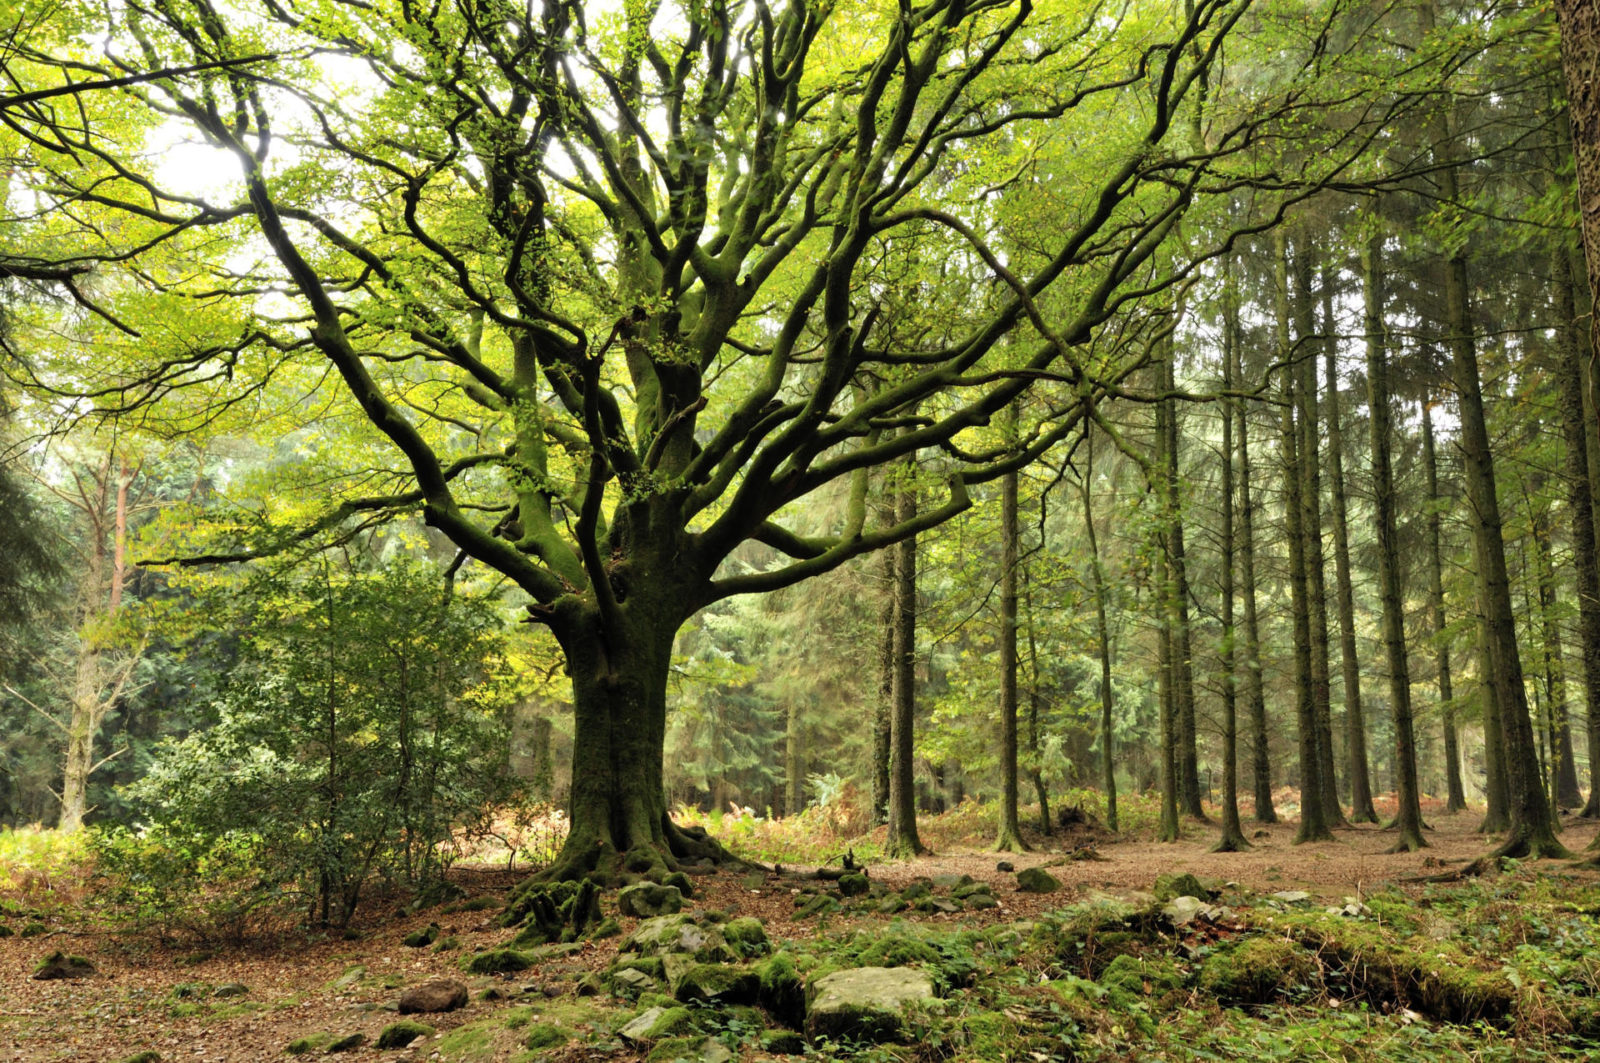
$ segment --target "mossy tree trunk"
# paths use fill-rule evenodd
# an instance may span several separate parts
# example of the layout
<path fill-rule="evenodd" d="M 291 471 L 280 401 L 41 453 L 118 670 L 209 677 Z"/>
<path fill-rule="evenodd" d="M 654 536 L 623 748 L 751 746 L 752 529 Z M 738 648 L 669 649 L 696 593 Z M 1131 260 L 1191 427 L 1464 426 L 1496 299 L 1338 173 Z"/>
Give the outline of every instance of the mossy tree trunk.
<path fill-rule="evenodd" d="M 1182 496 L 1180 438 L 1177 414 L 1175 368 L 1176 353 L 1171 335 L 1165 339 L 1162 361 L 1164 396 L 1163 442 L 1166 538 L 1169 577 L 1167 583 L 1172 677 L 1174 705 L 1178 801 L 1182 814 L 1206 821 L 1199 782 L 1195 693 L 1193 674 L 1193 643 L 1189 610 L 1190 591 Z"/>

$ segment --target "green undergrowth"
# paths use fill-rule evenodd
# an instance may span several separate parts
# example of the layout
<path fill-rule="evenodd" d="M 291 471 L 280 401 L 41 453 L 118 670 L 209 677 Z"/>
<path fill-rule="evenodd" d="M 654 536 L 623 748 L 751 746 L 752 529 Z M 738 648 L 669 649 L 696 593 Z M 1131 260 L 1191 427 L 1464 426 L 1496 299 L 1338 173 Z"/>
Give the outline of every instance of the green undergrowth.
<path fill-rule="evenodd" d="M 1513 866 L 1509 873 L 1469 883 L 1322 902 L 1293 902 L 1231 888 L 1217 900 L 1230 911 L 1177 925 L 1146 895 L 1092 897 L 1029 920 L 978 928 L 897 918 L 784 944 L 773 959 L 809 985 L 837 970 L 867 966 L 906 967 L 927 973 L 941 1001 L 908 1017 L 905 1037 L 882 1045 L 812 1039 L 807 1058 L 941 1063 L 947 1060 L 1314 1060 L 1387 1061 L 1588 1059 L 1600 1051 L 1600 888 L 1589 874 L 1538 874 Z M 754 1007 L 706 1007 L 645 993 L 631 1006 L 638 1012 L 660 1003 L 673 1031 L 654 1047 L 640 1046 L 649 1058 L 682 1056 L 709 1035 L 734 1051 L 762 1056 L 773 1045 L 795 1045 L 803 1030 L 798 1014 L 769 1006 L 770 994 L 754 994 Z"/>

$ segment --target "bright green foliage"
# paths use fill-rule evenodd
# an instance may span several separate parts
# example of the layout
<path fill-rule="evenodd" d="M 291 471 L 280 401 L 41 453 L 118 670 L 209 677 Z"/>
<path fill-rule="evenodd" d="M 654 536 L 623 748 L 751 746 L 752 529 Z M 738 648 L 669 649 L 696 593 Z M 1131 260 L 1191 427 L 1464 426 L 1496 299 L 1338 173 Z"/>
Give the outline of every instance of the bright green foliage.
<path fill-rule="evenodd" d="M 170 745 L 133 795 L 154 822 L 146 836 L 113 835 L 101 855 L 125 899 L 160 909 L 184 907 L 201 884 L 218 883 L 244 907 L 278 899 L 288 887 L 311 899 L 311 918 L 344 926 L 373 875 L 423 887 L 443 868 L 438 843 L 506 796 L 504 731 L 496 682 L 499 648 L 492 611 L 458 598 L 423 566 L 396 563 L 372 573 L 320 574 L 316 579 L 261 573 L 215 603 L 214 622 L 242 632 L 238 660 L 216 705 L 217 726 Z"/>

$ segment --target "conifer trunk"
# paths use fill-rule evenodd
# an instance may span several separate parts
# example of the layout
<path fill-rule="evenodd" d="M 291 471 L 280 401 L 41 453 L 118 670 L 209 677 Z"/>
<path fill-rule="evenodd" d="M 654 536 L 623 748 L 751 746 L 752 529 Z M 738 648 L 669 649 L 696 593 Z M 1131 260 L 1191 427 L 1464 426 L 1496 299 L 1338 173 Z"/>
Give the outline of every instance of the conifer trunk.
<path fill-rule="evenodd" d="M 913 535 L 895 546 L 893 677 L 888 805 L 888 852 L 898 856 L 919 855 L 925 851 L 917 831 L 913 732 L 915 704 L 917 541 Z M 916 513 L 915 487 L 908 483 L 900 488 L 897 503 L 897 522 L 914 520 Z"/>
<path fill-rule="evenodd" d="M 1354 597 L 1349 558 L 1347 507 L 1343 461 L 1342 415 L 1337 369 L 1338 340 L 1333 308 L 1333 271 L 1323 268 L 1322 279 L 1325 387 L 1336 586 L 1346 730 L 1347 768 L 1353 823 L 1377 822 L 1378 817 L 1373 806 L 1366 743 L 1366 728 L 1361 693 L 1359 660 L 1357 654 L 1354 617 Z"/>
<path fill-rule="evenodd" d="M 1333 839 L 1324 811 L 1312 673 L 1312 639 L 1308 587 L 1303 493 L 1305 481 L 1300 468 L 1297 381 L 1290 327 L 1289 283 L 1286 236 L 1280 227 L 1275 243 L 1275 324 L 1281 371 L 1279 399 L 1281 406 L 1281 437 L 1286 537 L 1288 545 L 1290 591 L 1294 646 L 1294 682 L 1300 758 L 1301 819 L 1294 843 Z"/>
<path fill-rule="evenodd" d="M 1443 503 L 1439 493 L 1437 460 L 1431 410 L 1433 405 L 1431 398 L 1425 396 L 1422 405 L 1423 449 L 1428 495 L 1428 518 L 1430 603 L 1434 645 L 1437 657 L 1436 674 L 1442 716 L 1447 794 L 1447 812 L 1453 813 L 1467 808 L 1462 779 L 1458 732 L 1452 686 L 1451 653 L 1447 632 L 1443 579 L 1441 511 Z"/>
<path fill-rule="evenodd" d="M 1189 612 L 1190 587 L 1188 578 L 1180 472 L 1179 435 L 1177 421 L 1175 366 L 1176 355 L 1169 336 L 1163 361 L 1165 396 L 1164 443 L 1167 537 L 1167 558 L 1169 566 L 1169 612 L 1171 628 L 1172 677 L 1176 720 L 1178 799 L 1181 813 L 1203 821 L 1207 820 L 1199 786 L 1196 715 L 1192 657 L 1192 639 Z"/>
<path fill-rule="evenodd" d="M 1446 316 L 1453 379 L 1459 399 L 1460 441 L 1473 534 L 1478 590 L 1483 612 L 1486 656 L 1497 694 L 1497 713 L 1506 783 L 1509 837 L 1497 852 L 1506 856 L 1558 856 L 1567 852 L 1556 839 L 1549 804 L 1540 785 L 1537 756 L 1515 627 L 1493 458 L 1485 415 L 1471 314 L 1467 261 L 1459 250 L 1444 261 Z M 1450 154 L 1448 129 L 1439 141 L 1443 145 L 1441 183 L 1446 203 L 1459 200 L 1455 170 Z"/>
<path fill-rule="evenodd" d="M 999 737 L 1001 749 L 1002 792 L 999 824 L 994 848 L 998 851 L 1021 852 L 1028 848 L 1022 839 L 1018 817 L 1018 705 L 1017 684 L 1018 662 L 1017 639 L 1017 570 L 1019 562 L 1018 472 L 1011 470 L 1002 475 L 1000 615 L 1000 676 Z"/>
<path fill-rule="evenodd" d="M 1113 699 L 1110 637 L 1107 615 L 1107 589 L 1092 506 L 1093 446 L 1094 427 L 1090 425 L 1085 428 L 1085 470 L 1081 485 L 1085 530 L 1090 549 L 1094 597 L 1096 610 L 1096 632 L 1100 670 L 1099 684 L 1102 783 L 1105 797 L 1108 829 L 1118 831 L 1117 791 L 1114 767 Z M 1164 799 L 1163 808 L 1163 827 L 1166 816 Z"/>
<path fill-rule="evenodd" d="M 1252 469 L 1250 456 L 1247 401 L 1237 403 L 1239 475 L 1239 546 L 1245 625 L 1245 649 L 1246 697 L 1249 707 L 1252 736 L 1251 746 L 1254 817 L 1260 823 L 1275 823 L 1279 820 L 1273 804 L 1270 755 L 1267 727 L 1256 578 L 1254 527 L 1255 508 L 1252 495 Z M 1237 309 L 1235 305 L 1233 333 L 1238 336 Z M 1242 354 L 1236 345 L 1235 356 L 1242 361 Z"/>
<path fill-rule="evenodd" d="M 1392 419 L 1385 336 L 1380 235 L 1373 235 L 1363 247 L 1361 261 L 1363 278 L 1374 510 L 1383 633 L 1395 735 L 1395 769 L 1398 810 L 1394 826 L 1399 836 L 1392 851 L 1409 852 L 1426 846 L 1422 830 L 1407 652 L 1404 634 L 1404 603 L 1399 563 L 1391 455 Z"/>
<path fill-rule="evenodd" d="M 1235 549 L 1235 515 L 1233 461 L 1233 396 L 1238 339 L 1236 334 L 1237 318 L 1230 263 L 1225 268 L 1229 279 L 1224 298 L 1223 347 L 1222 458 L 1220 467 L 1222 523 L 1220 543 L 1221 585 L 1221 644 L 1219 650 L 1222 687 L 1223 747 L 1222 828 L 1214 852 L 1233 852 L 1250 847 L 1242 833 L 1237 796 L 1237 689 L 1234 563 Z"/>

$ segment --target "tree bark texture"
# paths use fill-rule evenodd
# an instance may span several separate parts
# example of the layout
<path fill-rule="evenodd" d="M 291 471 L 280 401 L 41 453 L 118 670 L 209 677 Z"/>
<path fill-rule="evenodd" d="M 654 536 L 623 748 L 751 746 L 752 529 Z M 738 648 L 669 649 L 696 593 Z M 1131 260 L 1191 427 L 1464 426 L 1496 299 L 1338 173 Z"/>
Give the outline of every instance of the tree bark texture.
<path fill-rule="evenodd" d="M 1251 747 L 1254 818 L 1260 823 L 1276 823 L 1278 818 L 1273 802 L 1270 753 L 1267 724 L 1256 577 L 1254 528 L 1255 510 L 1252 493 L 1248 402 L 1242 399 L 1237 405 L 1239 477 L 1239 536 L 1240 574 L 1243 584 L 1246 696 L 1248 702 L 1252 735 Z M 1242 360 L 1242 353 L 1236 348 L 1236 357 Z"/>
<path fill-rule="evenodd" d="M 1241 828 L 1237 796 L 1238 783 L 1237 758 L 1238 691 L 1237 684 L 1234 563 L 1235 553 L 1235 522 L 1232 394 L 1236 380 L 1237 334 L 1236 296 L 1231 283 L 1231 270 L 1225 266 L 1230 279 L 1224 296 L 1223 353 L 1222 451 L 1220 469 L 1221 516 L 1220 561 L 1221 580 L 1220 597 L 1221 638 L 1219 653 L 1222 689 L 1223 747 L 1222 827 L 1215 851 L 1232 852 L 1249 847 Z"/>
<path fill-rule="evenodd" d="M 1300 760 L 1301 820 L 1295 838 L 1296 844 L 1333 838 L 1324 810 L 1312 671 L 1312 640 L 1308 590 L 1303 498 L 1304 478 L 1300 470 L 1297 381 L 1291 337 L 1287 240 L 1280 226 L 1275 244 L 1275 317 L 1278 356 L 1280 363 L 1281 440 L 1285 525 L 1289 557 L 1289 575 L 1294 648 L 1294 684 Z"/>
<path fill-rule="evenodd" d="M 1199 784 L 1196 715 L 1192 653 L 1192 637 L 1189 612 L 1190 585 L 1188 578 L 1180 470 L 1180 453 L 1175 394 L 1175 356 L 1170 336 L 1164 345 L 1163 378 L 1166 390 L 1163 452 L 1165 467 L 1167 558 L 1169 566 L 1168 603 L 1171 632 L 1172 674 L 1176 722 L 1179 811 L 1195 819 L 1206 820 Z"/>
<path fill-rule="evenodd" d="M 1022 839 L 1018 817 L 1019 788 L 1018 755 L 1018 576 L 1020 531 L 1018 511 L 1018 473 L 1014 470 L 1002 475 L 1000 613 L 1000 673 L 999 738 L 1001 750 L 1002 789 L 1000 815 L 995 846 L 998 851 L 1019 852 L 1028 849 Z"/>
<path fill-rule="evenodd" d="M 1398 839 L 1393 851 L 1412 851 L 1424 847 L 1407 654 L 1404 631 L 1404 603 L 1397 538 L 1395 495 L 1391 463 L 1392 415 L 1388 378 L 1380 236 L 1374 236 L 1363 246 L 1361 264 L 1363 276 L 1372 473 L 1382 622 L 1395 740 Z"/>
<path fill-rule="evenodd" d="M 1330 489 L 1342 679 L 1345 709 L 1347 768 L 1353 822 L 1377 822 L 1377 814 L 1373 806 L 1366 743 L 1366 726 L 1361 695 L 1360 666 L 1356 644 L 1353 586 L 1350 567 L 1347 504 L 1343 458 L 1342 412 L 1337 370 L 1338 334 L 1333 309 L 1333 270 L 1322 269 L 1323 332 Z"/>
<path fill-rule="evenodd" d="M 895 545 L 894 669 L 891 720 L 887 849 L 895 855 L 916 855 L 925 851 L 917 831 L 914 767 L 914 740 L 917 586 L 917 542 L 914 536 Z M 916 515 L 915 487 L 908 482 L 899 491 L 896 514 L 900 521 L 908 521 Z"/>
<path fill-rule="evenodd" d="M 1460 750 L 1452 683 L 1451 650 L 1447 627 L 1443 582 L 1442 539 L 1442 501 L 1439 491 L 1438 468 L 1432 417 L 1433 400 L 1425 395 L 1422 405 L 1423 451 L 1428 494 L 1429 590 L 1433 639 L 1436 655 L 1436 676 L 1442 719 L 1447 795 L 1447 813 L 1461 811 L 1467 807 L 1462 779 Z"/>

